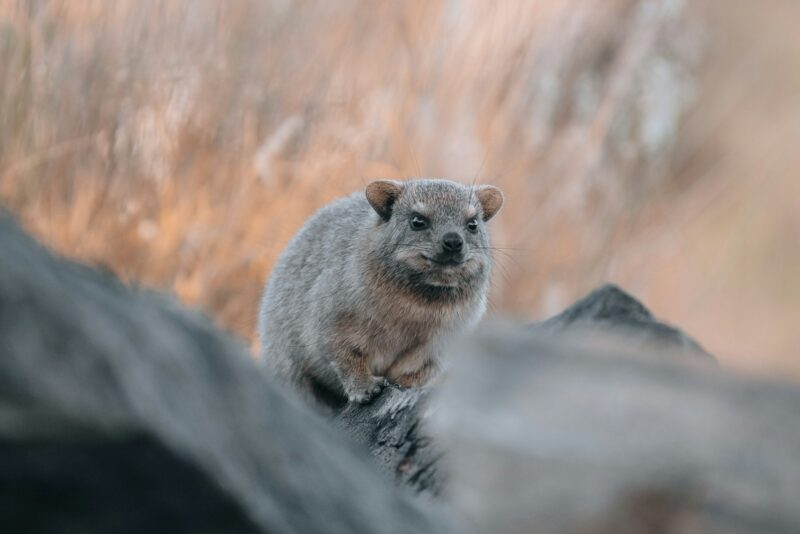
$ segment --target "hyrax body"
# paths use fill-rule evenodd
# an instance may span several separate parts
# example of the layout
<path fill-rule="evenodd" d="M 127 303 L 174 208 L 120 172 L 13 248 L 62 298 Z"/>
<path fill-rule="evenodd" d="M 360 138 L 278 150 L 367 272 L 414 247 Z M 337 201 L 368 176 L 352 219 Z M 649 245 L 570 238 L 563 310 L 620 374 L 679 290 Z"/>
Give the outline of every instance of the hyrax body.
<path fill-rule="evenodd" d="M 485 223 L 498 212 L 504 200 L 501 191 L 493 186 L 467 186 L 444 180 L 416 180 L 404 182 L 376 181 L 360 192 L 334 202 L 317 212 L 298 232 L 276 263 L 263 295 L 259 318 L 262 357 L 275 373 L 318 399 L 346 398 L 350 401 L 367 402 L 388 381 L 404 386 L 422 386 L 438 368 L 442 340 L 448 335 L 473 326 L 485 311 L 491 264 L 489 237 Z"/>

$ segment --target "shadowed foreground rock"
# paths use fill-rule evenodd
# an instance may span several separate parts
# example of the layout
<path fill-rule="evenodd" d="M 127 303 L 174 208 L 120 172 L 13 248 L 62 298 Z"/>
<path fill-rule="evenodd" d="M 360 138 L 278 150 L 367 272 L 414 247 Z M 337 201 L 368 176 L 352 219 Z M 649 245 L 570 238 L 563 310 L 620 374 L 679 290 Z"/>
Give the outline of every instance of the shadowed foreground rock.
<path fill-rule="evenodd" d="M 434 416 L 431 424 L 450 473 L 447 492 L 456 510 L 466 516 L 477 532 L 752 532 L 800 532 L 800 424 L 800 390 L 794 387 L 756 382 L 722 372 L 714 366 L 700 368 L 675 361 L 623 356 L 611 351 L 572 346 L 568 341 L 518 327 L 490 327 L 454 349 L 461 360 L 432 403 Z"/>
<path fill-rule="evenodd" d="M 131 291 L 109 275 L 55 258 L 24 235 L 8 217 L 0 213 L 0 532 L 234 532 L 305 533 L 442 532 L 447 526 L 420 502 L 393 486 L 351 441 L 264 376 L 240 345 L 215 330 L 205 318 L 187 312 L 166 298 L 143 291 Z"/>

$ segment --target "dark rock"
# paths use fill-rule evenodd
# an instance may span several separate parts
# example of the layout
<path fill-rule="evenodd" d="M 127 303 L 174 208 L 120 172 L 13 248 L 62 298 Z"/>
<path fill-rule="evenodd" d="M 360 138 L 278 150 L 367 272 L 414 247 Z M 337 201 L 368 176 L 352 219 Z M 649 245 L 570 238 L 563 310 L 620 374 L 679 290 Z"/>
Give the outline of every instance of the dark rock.
<path fill-rule="evenodd" d="M 53 257 L 21 232 L 9 217 L 0 214 L 0 532 L 340 532 L 441 532 L 447 525 L 420 500 L 410 497 L 380 473 L 356 444 L 265 376 L 241 345 L 216 330 L 205 317 L 183 310 L 174 300 L 149 292 L 128 289 L 111 275 Z"/>
<path fill-rule="evenodd" d="M 800 532 L 800 508 L 796 505 L 800 491 L 800 388 L 761 382 L 727 374 L 715 366 L 697 367 L 678 360 L 631 357 L 585 345 L 573 346 L 568 338 L 546 335 L 534 328 L 495 326 L 454 347 L 459 362 L 431 403 L 434 415 L 428 423 L 439 446 L 448 452 L 443 458 L 449 473 L 447 492 L 455 509 L 479 532 Z M 647 318 L 639 311 L 637 321 Z"/>
<path fill-rule="evenodd" d="M 615 336 L 628 347 L 648 347 L 663 354 L 681 355 L 713 362 L 713 358 L 699 344 L 679 330 L 656 319 L 643 304 L 615 285 L 606 284 L 575 303 L 558 315 L 542 322 L 532 324 L 530 328 L 543 332 L 551 332 L 563 335 L 567 330 L 570 335 L 587 334 L 595 338 L 598 333 L 602 333 L 605 338 Z"/>
<path fill-rule="evenodd" d="M 258 528 L 231 496 L 220 490 L 217 484 L 199 469 L 145 434 L 120 435 L 116 437 L 102 434 L 93 435 L 88 430 L 73 438 L 39 437 L 9 439 L 4 435 L 0 444 L 0 526 L 4 532 L 259 532 Z"/>
<path fill-rule="evenodd" d="M 436 495 L 442 488 L 442 477 L 437 467 L 441 453 L 426 433 L 424 427 L 424 413 L 428 391 L 417 388 L 402 389 L 395 386 L 390 386 L 384 390 L 378 398 L 368 405 L 349 404 L 335 419 L 337 425 L 349 433 L 360 443 L 366 446 L 382 468 L 397 480 L 418 492 Z"/>

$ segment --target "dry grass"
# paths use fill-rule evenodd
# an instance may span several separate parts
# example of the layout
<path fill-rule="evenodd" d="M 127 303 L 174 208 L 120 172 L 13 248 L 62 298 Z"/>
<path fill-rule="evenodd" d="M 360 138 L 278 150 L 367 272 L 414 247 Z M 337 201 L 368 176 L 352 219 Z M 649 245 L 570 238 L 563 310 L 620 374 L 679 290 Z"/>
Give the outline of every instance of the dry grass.
<path fill-rule="evenodd" d="M 800 45 L 794 37 L 800 8 L 790 0 L 743 3 L 734 11 L 725 0 L 593 0 L 372 2 L 368 1 L 212 0 L 0 0 L 0 197 L 38 237 L 69 256 L 105 264 L 124 277 L 175 291 L 184 301 L 208 310 L 221 324 L 251 341 L 260 288 L 276 256 L 303 220 L 319 206 L 378 177 L 436 176 L 495 183 L 506 189 L 507 205 L 495 226 L 498 268 L 491 301 L 495 311 L 534 319 L 552 313 L 598 283 L 613 279 L 641 297 L 661 316 L 685 328 L 730 366 L 800 378 L 798 315 L 800 311 L 800 183 L 797 144 L 800 133 Z"/>

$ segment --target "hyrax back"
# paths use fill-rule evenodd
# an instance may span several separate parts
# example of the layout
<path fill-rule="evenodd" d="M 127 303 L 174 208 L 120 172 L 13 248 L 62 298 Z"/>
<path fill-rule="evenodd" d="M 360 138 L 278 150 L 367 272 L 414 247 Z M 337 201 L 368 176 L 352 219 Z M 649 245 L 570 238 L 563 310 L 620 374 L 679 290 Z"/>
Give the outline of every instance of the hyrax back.
<path fill-rule="evenodd" d="M 416 180 L 404 182 L 382 181 L 372 182 L 364 191 L 329 204 L 311 217 L 291 241 L 276 264 L 264 292 L 259 317 L 259 328 L 263 359 L 280 376 L 321 400 L 338 397 L 360 402 L 368 401 L 388 381 L 404 386 L 422 386 L 438 368 L 441 343 L 446 336 L 474 325 L 484 313 L 491 266 L 489 237 L 485 223 L 498 212 L 504 200 L 499 189 L 491 186 L 467 186 L 444 180 Z"/>

